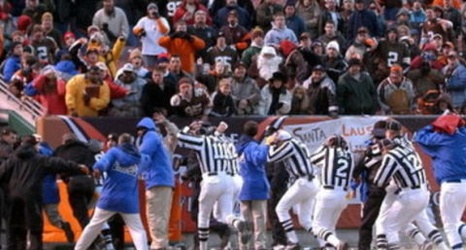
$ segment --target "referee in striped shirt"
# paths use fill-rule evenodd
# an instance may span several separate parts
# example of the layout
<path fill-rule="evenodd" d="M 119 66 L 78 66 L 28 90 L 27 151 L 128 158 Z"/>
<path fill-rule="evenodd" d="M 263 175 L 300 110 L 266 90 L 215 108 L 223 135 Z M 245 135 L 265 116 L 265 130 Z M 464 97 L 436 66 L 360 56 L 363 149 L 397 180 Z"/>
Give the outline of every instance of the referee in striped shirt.
<path fill-rule="evenodd" d="M 432 243 L 436 244 L 438 249 L 443 250 L 448 249 L 442 235 L 436 226 L 430 221 L 428 213 L 429 205 L 422 212 L 418 214 L 414 220 L 415 223 L 410 223 L 405 231 L 409 237 L 413 239 L 421 249 L 427 249 L 429 245 L 432 248 Z M 402 126 L 397 120 L 388 120 L 386 128 L 386 138 L 390 139 L 394 143 L 411 152 L 419 161 L 422 166 L 422 163 L 420 157 L 415 149 L 413 144 L 409 141 L 407 137 L 402 134 Z M 391 203 L 396 199 L 397 195 L 393 193 L 394 191 L 388 191 L 385 197 L 380 214 L 381 217 L 383 217 Z M 427 235 L 428 240 L 425 239 Z M 386 189 L 390 190 L 390 188 Z"/>
<path fill-rule="evenodd" d="M 322 184 L 321 189 L 317 195 L 314 216 L 313 232 L 318 238 L 327 242 L 338 250 L 348 249 L 348 244 L 337 237 L 335 233 L 336 223 L 342 212 L 346 208 L 348 201 L 346 198 L 347 190 L 354 166 L 353 156 L 347 145 L 346 141 L 343 137 L 336 135 L 328 138 L 323 146 L 319 147 L 311 157 L 310 160 L 313 165 L 321 168 L 320 180 Z"/>
<path fill-rule="evenodd" d="M 280 222 L 286 233 L 288 242 L 286 248 L 288 250 L 295 250 L 300 249 L 297 236 L 293 227 L 293 223 L 289 211 L 292 208 L 296 208 L 298 218 L 302 227 L 309 232 L 312 232 L 312 221 L 311 217 L 314 199 L 318 189 L 313 181 L 314 177 L 313 173 L 313 169 L 309 161 L 310 154 L 306 145 L 296 139 L 294 139 L 290 133 L 284 130 L 279 130 L 272 135 L 272 143 L 268 153 L 268 162 L 275 162 L 283 161 L 286 169 L 291 177 L 295 181 L 282 197 L 276 207 L 275 211 Z"/>
<path fill-rule="evenodd" d="M 425 210 L 428 204 L 429 198 L 429 193 L 427 190 L 427 184 L 426 175 L 419 156 L 409 147 L 398 144 L 388 139 L 382 140 L 383 154 L 382 164 L 377 173 L 374 181 L 377 186 L 382 187 L 387 186 L 392 178 L 396 185 L 401 191 L 395 198 L 392 204 L 386 210 L 382 209 L 376 222 L 377 244 L 377 249 L 400 249 L 399 245 L 400 241 L 398 232 L 408 227 L 408 225 L 416 219 L 416 216 Z M 386 129 L 392 130 L 390 121 Z"/>
<path fill-rule="evenodd" d="M 223 223 L 227 222 L 227 218 L 235 218 L 232 216 L 233 206 L 233 190 L 234 183 L 231 175 L 227 172 L 229 164 L 233 156 L 231 151 L 219 137 L 214 135 L 215 127 L 201 121 L 197 121 L 192 123 L 189 127 L 184 128 L 178 135 L 178 145 L 181 147 L 191 149 L 195 151 L 199 160 L 200 167 L 202 175 L 201 190 L 199 197 L 198 230 L 200 250 L 208 250 L 209 227 L 210 217 L 215 203 L 217 203 L 220 217 L 216 219 Z M 247 224 L 239 219 L 235 219 L 228 222 L 241 231 L 246 230 Z"/>

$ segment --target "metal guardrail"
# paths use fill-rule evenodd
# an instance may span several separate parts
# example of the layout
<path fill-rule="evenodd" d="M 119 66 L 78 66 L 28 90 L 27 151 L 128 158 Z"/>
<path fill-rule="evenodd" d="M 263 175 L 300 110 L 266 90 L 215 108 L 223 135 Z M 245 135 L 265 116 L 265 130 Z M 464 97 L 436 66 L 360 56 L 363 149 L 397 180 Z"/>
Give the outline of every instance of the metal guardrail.
<path fill-rule="evenodd" d="M 9 85 L 3 80 L 3 76 L 0 75 L 0 98 L 5 98 L 8 102 L 8 108 L 0 107 L 1 108 L 7 109 L 15 112 L 27 122 L 28 122 L 30 126 L 35 127 L 36 120 L 41 117 L 43 117 L 46 113 L 46 109 L 39 103 L 31 97 L 27 97 L 19 98 L 14 95 L 9 89 Z"/>

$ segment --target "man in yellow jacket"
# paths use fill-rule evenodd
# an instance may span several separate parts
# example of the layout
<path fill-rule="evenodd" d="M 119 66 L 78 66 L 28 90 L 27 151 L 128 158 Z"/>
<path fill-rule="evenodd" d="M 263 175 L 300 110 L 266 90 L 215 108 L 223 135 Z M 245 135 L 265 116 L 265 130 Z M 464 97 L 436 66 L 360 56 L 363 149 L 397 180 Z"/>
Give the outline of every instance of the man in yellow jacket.
<path fill-rule="evenodd" d="M 103 82 L 100 75 L 100 69 L 93 65 L 86 74 L 79 74 L 69 80 L 66 86 L 65 102 L 68 109 L 69 115 L 76 116 L 98 116 L 99 112 L 100 111 L 106 108 L 110 101 L 110 91 L 107 83 Z"/>

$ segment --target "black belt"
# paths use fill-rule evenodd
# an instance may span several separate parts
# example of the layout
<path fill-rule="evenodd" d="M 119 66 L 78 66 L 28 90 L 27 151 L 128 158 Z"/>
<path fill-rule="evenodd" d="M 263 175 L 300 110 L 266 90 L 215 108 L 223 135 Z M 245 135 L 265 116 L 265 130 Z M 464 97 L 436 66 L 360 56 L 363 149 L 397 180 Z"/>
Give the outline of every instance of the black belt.
<path fill-rule="evenodd" d="M 403 189 L 409 189 L 414 190 L 419 189 L 422 187 L 420 186 L 411 186 L 413 187 L 408 187 L 400 188 L 395 191 L 395 194 L 399 194 Z"/>
<path fill-rule="evenodd" d="M 211 176 L 216 176 L 219 174 L 216 172 L 210 172 L 206 175 Z M 234 176 L 234 173 L 230 172 L 226 172 L 227 175 Z"/>
<path fill-rule="evenodd" d="M 336 187 L 339 188 L 340 188 L 345 191 L 349 190 L 345 187 L 343 187 L 331 185 L 324 185 L 323 188 L 326 189 L 331 190 L 335 190 Z"/>

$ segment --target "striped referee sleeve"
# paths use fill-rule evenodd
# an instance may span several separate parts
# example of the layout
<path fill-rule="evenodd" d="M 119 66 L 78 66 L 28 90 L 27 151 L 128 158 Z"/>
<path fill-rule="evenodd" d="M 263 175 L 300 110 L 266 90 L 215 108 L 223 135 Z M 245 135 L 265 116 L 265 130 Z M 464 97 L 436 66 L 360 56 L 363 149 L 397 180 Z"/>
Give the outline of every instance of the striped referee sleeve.
<path fill-rule="evenodd" d="M 310 160 L 310 162 L 315 165 L 319 165 L 318 164 L 323 162 L 326 156 L 327 152 L 327 147 L 323 146 L 321 146 L 311 155 Z"/>
<path fill-rule="evenodd" d="M 268 157 L 268 161 L 270 162 L 274 162 L 278 161 L 283 160 L 289 157 L 293 154 L 293 143 L 292 145 L 291 141 L 287 141 L 282 144 L 283 145 L 277 146 L 273 146 L 269 148 Z"/>
<path fill-rule="evenodd" d="M 181 132 L 177 134 L 178 141 L 178 145 L 181 147 L 191 149 L 196 151 L 200 151 L 203 150 L 203 145 L 205 141 L 205 137 L 203 136 L 197 136 L 184 133 Z"/>
<path fill-rule="evenodd" d="M 390 154 L 386 154 L 383 158 L 381 166 L 378 170 L 378 171 L 374 180 L 374 183 L 379 187 L 383 187 L 388 183 L 395 172 L 396 172 L 397 168 L 397 160 L 391 155 Z"/>

